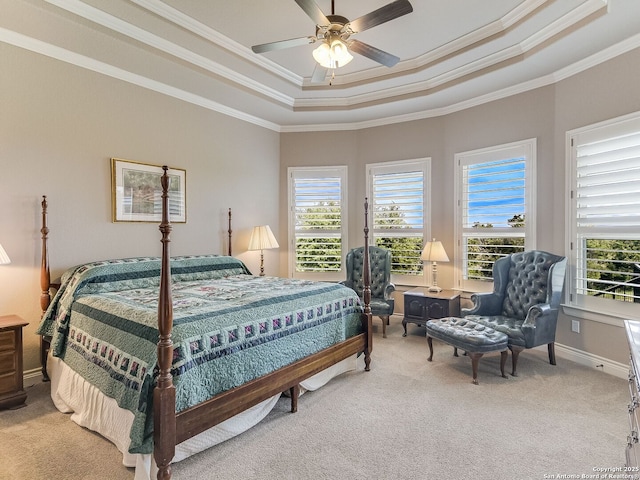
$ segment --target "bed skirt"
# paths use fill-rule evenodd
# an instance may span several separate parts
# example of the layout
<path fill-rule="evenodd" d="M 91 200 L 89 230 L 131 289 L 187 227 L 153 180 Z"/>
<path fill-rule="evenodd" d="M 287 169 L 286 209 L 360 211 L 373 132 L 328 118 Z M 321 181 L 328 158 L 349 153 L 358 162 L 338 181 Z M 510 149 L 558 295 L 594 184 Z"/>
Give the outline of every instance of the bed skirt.
<path fill-rule="evenodd" d="M 123 466 L 135 468 L 135 480 L 148 480 L 156 478 L 157 471 L 152 454 L 132 454 L 128 452 L 130 442 L 129 433 L 133 419 L 133 414 L 127 410 L 120 408 L 114 399 L 106 396 L 96 388 L 71 369 L 59 359 L 50 355 L 48 359 L 47 367 L 51 382 L 51 398 L 58 411 L 71 414 L 71 420 L 81 426 L 98 433 L 113 443 L 123 455 Z M 177 445 L 173 464 L 244 432 L 258 423 L 274 408 L 281 394 L 277 394 L 239 414 Z M 316 390 L 338 375 L 358 368 L 358 363 L 364 363 L 361 357 L 354 355 L 309 378 L 300 384 L 300 392 Z"/>

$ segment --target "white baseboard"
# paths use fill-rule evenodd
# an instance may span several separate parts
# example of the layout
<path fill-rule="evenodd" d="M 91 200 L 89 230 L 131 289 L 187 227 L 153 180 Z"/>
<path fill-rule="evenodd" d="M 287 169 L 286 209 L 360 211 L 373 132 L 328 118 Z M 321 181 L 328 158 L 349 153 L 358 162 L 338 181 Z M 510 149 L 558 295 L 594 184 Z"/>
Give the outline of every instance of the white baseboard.
<path fill-rule="evenodd" d="M 23 384 L 25 388 L 30 387 L 34 385 L 43 381 L 42 370 L 41 368 L 32 369 L 24 372 L 23 377 Z"/>
<path fill-rule="evenodd" d="M 628 379 L 629 369 L 629 364 L 624 364 L 602 357 L 567 346 L 555 343 L 555 352 L 557 357 L 570 360 L 582 365 L 596 369 L 608 374 L 624 379 Z M 546 346 L 542 347 L 546 350 Z"/>

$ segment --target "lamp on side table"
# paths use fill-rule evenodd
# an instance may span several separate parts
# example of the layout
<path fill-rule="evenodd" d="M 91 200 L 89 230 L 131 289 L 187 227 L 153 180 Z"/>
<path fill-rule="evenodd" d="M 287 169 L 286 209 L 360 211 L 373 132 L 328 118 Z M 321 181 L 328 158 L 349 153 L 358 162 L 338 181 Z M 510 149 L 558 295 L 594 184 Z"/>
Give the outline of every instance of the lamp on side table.
<path fill-rule="evenodd" d="M 442 288 L 438 287 L 437 282 L 437 262 L 449 262 L 449 259 L 445 250 L 441 242 L 434 240 L 426 243 L 421 255 L 421 260 L 432 262 L 432 274 L 433 282 L 428 290 L 431 292 L 441 292 Z"/>
<path fill-rule="evenodd" d="M 278 243 L 269 226 L 267 225 L 254 227 L 249 242 L 248 250 L 260 250 L 261 259 L 260 276 L 264 276 L 264 258 L 263 249 L 272 249 L 279 248 Z"/>

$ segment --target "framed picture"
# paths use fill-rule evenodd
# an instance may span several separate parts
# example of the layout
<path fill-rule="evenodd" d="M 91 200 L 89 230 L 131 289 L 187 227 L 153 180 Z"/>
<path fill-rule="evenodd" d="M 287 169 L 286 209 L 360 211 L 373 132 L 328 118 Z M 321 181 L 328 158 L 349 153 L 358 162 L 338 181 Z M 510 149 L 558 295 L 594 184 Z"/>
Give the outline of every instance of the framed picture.
<path fill-rule="evenodd" d="M 161 222 L 162 208 L 162 194 L 161 179 L 163 171 L 161 166 L 154 165 L 115 158 L 111 158 L 112 191 L 112 216 L 114 222 Z M 186 223 L 186 170 L 173 168 L 169 168 L 169 203 L 170 223 Z"/>

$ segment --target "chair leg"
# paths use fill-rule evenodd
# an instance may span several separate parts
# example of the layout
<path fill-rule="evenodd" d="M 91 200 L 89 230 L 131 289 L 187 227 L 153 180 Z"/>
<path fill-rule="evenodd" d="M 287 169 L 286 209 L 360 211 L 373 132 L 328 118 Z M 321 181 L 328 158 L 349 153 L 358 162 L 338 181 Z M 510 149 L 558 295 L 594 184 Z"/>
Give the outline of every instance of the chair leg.
<path fill-rule="evenodd" d="M 432 360 L 433 355 L 433 351 L 432 338 L 431 337 L 427 335 L 427 341 L 430 353 L 428 360 L 430 363 Z"/>
<path fill-rule="evenodd" d="M 386 325 L 390 324 L 389 323 L 389 316 L 381 316 L 379 317 L 382 321 L 383 338 L 386 338 Z"/>
<path fill-rule="evenodd" d="M 500 365 L 501 375 L 504 378 L 508 378 L 505 374 L 504 370 L 508 354 L 508 350 L 503 350 L 501 353 Z"/>
<path fill-rule="evenodd" d="M 518 357 L 521 351 L 524 350 L 524 347 L 511 345 L 509 348 L 512 352 L 512 371 L 511 375 L 513 376 L 517 376 L 517 365 Z"/>
<path fill-rule="evenodd" d="M 555 348 L 555 344 L 556 343 L 552 342 L 548 344 L 548 351 L 549 361 L 551 365 L 556 365 Z"/>

